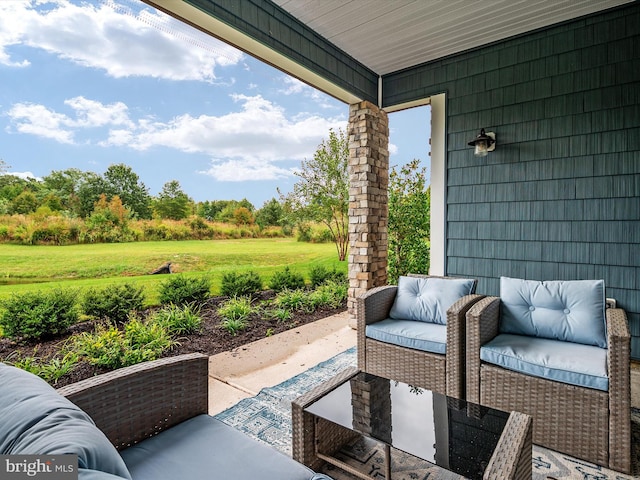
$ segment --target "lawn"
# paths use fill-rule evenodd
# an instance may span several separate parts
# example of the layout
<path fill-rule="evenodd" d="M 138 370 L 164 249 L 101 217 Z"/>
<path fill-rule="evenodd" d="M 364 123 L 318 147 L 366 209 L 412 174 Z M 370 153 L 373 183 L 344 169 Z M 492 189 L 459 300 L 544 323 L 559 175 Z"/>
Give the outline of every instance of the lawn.
<path fill-rule="evenodd" d="M 288 266 L 293 270 L 304 275 L 307 280 L 310 267 L 314 265 L 322 265 L 329 269 L 347 272 L 347 263 L 338 261 L 334 243 L 315 244 L 299 242 L 290 238 L 280 239 L 252 239 L 197 241 L 174 241 L 58 246 L 28 246 L 4 244 L 0 246 L 0 299 L 8 297 L 13 293 L 21 293 L 35 289 L 100 287 L 112 283 L 126 281 L 144 287 L 148 304 L 156 303 L 158 283 L 166 279 L 165 275 L 149 275 L 149 273 L 166 262 L 171 262 L 174 272 L 189 275 L 208 275 L 212 282 L 212 295 L 218 295 L 223 272 L 255 270 L 266 283 L 274 272 Z"/>

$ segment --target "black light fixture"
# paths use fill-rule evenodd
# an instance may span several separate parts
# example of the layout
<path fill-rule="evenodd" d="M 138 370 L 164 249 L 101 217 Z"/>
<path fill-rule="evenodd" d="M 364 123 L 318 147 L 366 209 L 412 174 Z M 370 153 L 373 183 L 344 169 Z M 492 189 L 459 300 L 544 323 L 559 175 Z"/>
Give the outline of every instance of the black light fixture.
<path fill-rule="evenodd" d="M 495 133 L 491 132 L 485 132 L 484 128 L 482 128 L 479 135 L 475 139 L 468 143 L 469 146 L 474 146 L 475 148 L 474 154 L 477 156 L 482 157 L 486 156 L 490 151 L 494 151 L 496 146 Z"/>

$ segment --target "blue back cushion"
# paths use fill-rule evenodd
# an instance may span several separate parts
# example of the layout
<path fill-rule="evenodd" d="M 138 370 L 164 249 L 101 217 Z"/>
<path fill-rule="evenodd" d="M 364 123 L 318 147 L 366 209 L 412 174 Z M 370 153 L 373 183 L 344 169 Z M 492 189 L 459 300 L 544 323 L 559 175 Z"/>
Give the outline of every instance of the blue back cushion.
<path fill-rule="evenodd" d="M 82 478 L 92 478 L 101 474 L 90 471 L 96 470 L 127 479 L 132 479 L 124 462 L 115 448 L 87 414 L 70 401 L 56 392 L 54 388 L 38 377 L 21 369 L 0 363 L 0 455 L 18 454 L 49 455 L 78 454 L 78 466 L 82 473 Z"/>
<path fill-rule="evenodd" d="M 401 276 L 399 279 L 397 293 L 389 315 L 392 319 L 413 320 L 446 325 L 447 319 L 446 312 L 451 305 L 464 296 L 473 293 L 475 283 L 474 279 L 442 278 L 430 277 L 426 278 Z"/>
<path fill-rule="evenodd" d="M 597 346 L 603 348 L 607 348 L 605 310 L 605 289 L 603 280 L 553 281 L 534 281 L 501 277 L 500 289 L 501 307 L 500 332 L 531 336 Z"/>

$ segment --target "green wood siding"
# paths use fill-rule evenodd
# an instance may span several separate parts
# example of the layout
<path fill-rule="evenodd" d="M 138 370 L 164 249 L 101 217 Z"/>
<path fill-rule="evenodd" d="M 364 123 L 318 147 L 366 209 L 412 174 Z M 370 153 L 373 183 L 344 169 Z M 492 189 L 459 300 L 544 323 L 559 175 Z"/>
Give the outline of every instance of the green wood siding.
<path fill-rule="evenodd" d="M 634 358 L 640 358 L 640 4 L 636 4 L 580 19 L 383 77 L 383 105 L 393 105 L 447 92 L 447 274 L 479 278 L 478 292 L 498 295 L 500 275 L 534 279 L 569 279 L 604 278 L 607 296 L 615 298 L 629 316 Z M 497 134 L 497 150 L 483 159 L 475 157 L 467 143 L 482 127 Z"/>
<path fill-rule="evenodd" d="M 273 50 L 296 62 L 364 100 L 378 104 L 378 75 L 344 52 L 290 15 L 275 4 L 267 0 L 184 0 L 190 4 L 267 46 Z"/>

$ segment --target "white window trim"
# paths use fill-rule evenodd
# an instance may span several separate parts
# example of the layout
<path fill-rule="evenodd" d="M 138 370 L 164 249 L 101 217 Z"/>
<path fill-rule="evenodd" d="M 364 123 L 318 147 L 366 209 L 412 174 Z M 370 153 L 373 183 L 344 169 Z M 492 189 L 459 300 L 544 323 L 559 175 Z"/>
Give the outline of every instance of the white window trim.
<path fill-rule="evenodd" d="M 446 98 L 444 93 L 430 97 L 431 109 L 431 184 L 430 249 L 430 268 L 429 273 L 433 275 L 446 275 L 446 152 Z"/>

